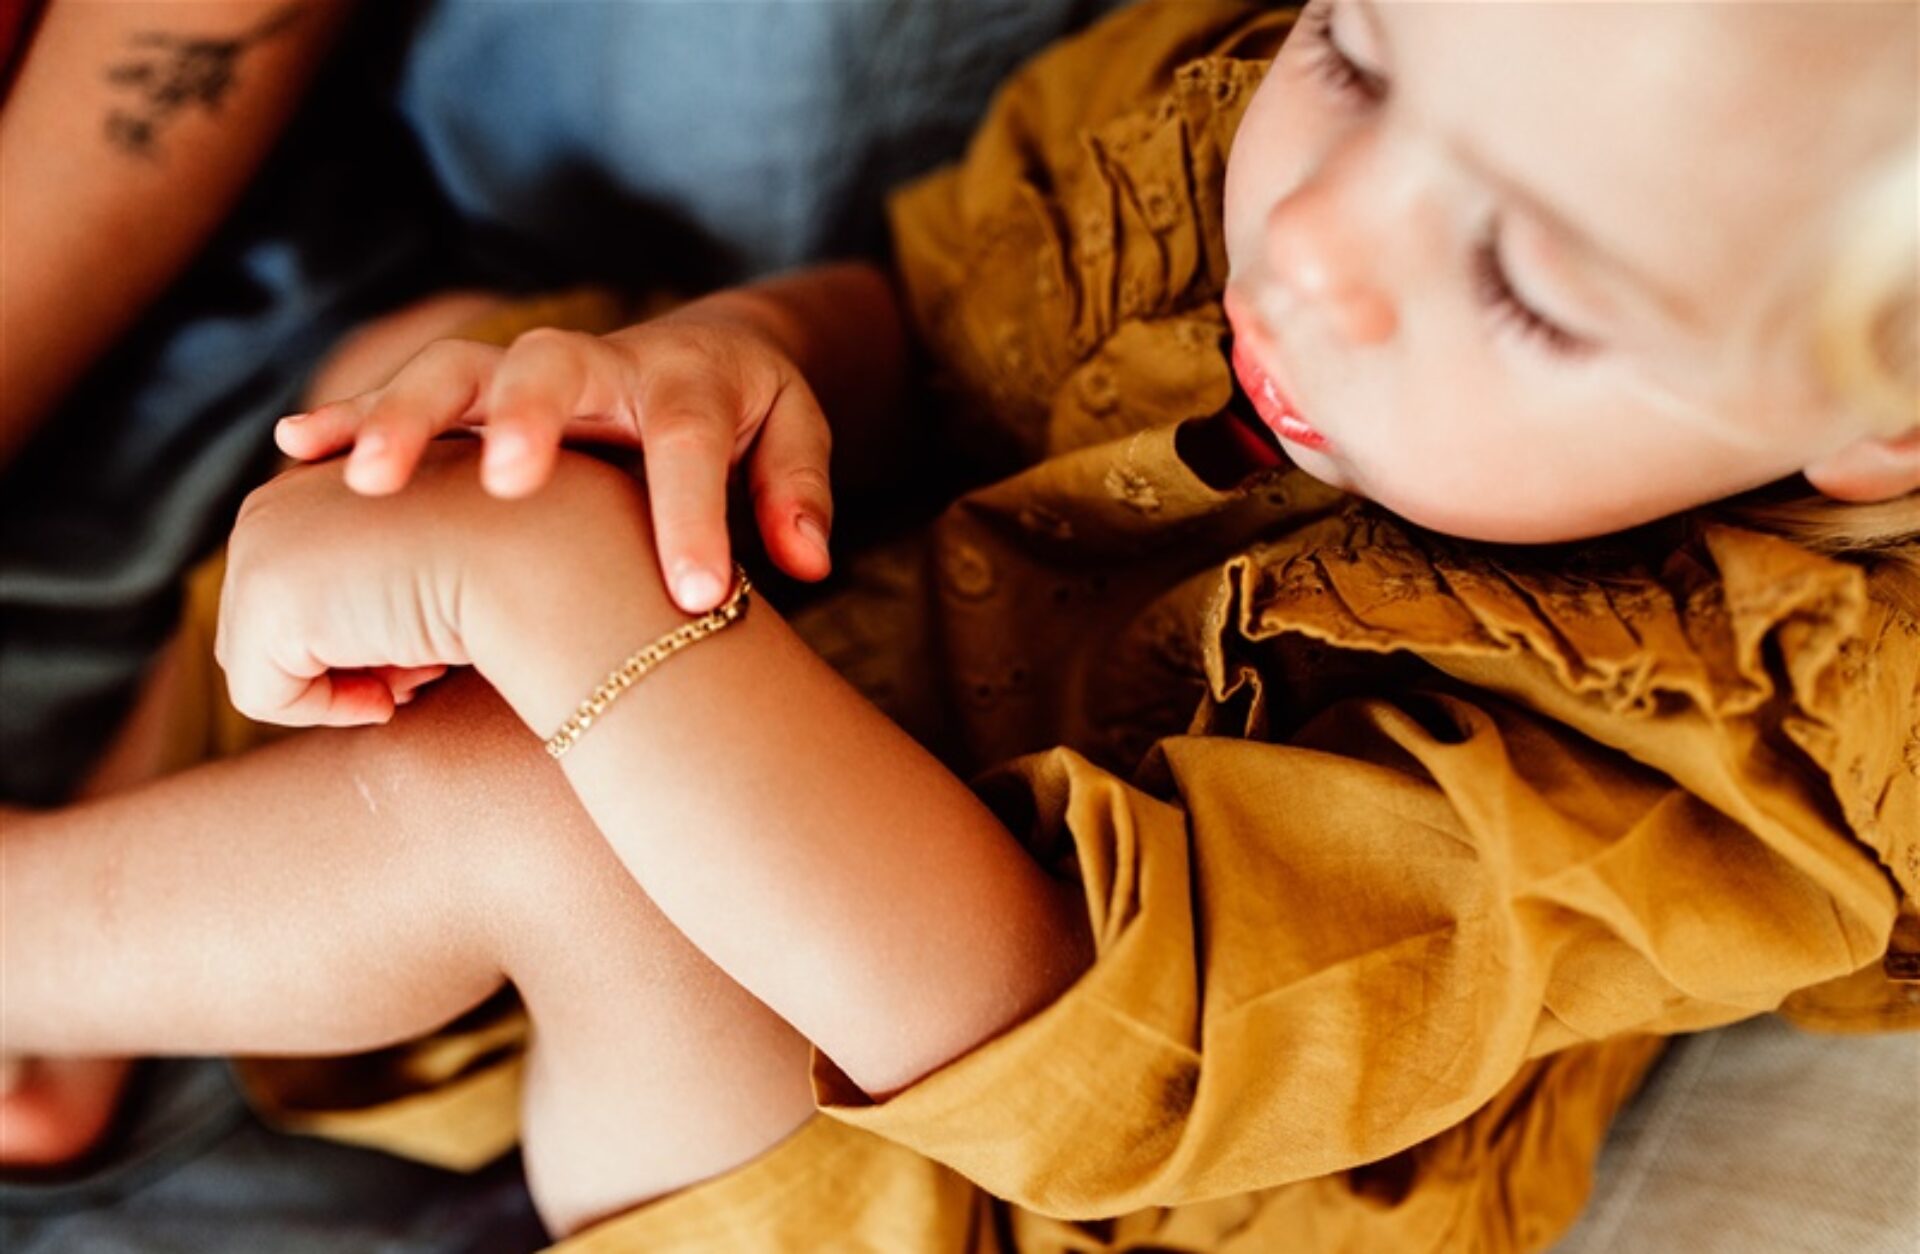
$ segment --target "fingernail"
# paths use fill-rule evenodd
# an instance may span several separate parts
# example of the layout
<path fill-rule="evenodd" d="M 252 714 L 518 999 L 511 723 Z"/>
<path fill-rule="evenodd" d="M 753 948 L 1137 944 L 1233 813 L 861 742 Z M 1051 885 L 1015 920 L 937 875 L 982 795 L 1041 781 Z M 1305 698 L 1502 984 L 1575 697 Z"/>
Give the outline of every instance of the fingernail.
<path fill-rule="evenodd" d="M 310 417 L 310 413 L 297 413 L 285 416 L 278 420 L 277 426 L 284 427 L 301 423 Z"/>
<path fill-rule="evenodd" d="M 677 577 L 674 586 L 676 599 L 684 610 L 703 611 L 710 608 L 720 600 L 723 590 L 721 583 L 711 572 L 693 568 L 684 572 Z"/>
<path fill-rule="evenodd" d="M 483 458 L 489 468 L 501 468 L 519 461 L 527 452 L 529 444 L 525 436 L 511 432 L 487 436 Z"/>
<path fill-rule="evenodd" d="M 353 458 L 358 461 L 369 462 L 378 458 L 388 448 L 388 442 L 385 436 L 377 432 L 367 432 L 357 437 L 353 452 Z"/>
<path fill-rule="evenodd" d="M 825 555 L 829 549 L 827 530 L 820 520 L 810 514 L 802 513 L 797 517 L 796 528 Z"/>
<path fill-rule="evenodd" d="M 370 438 L 366 438 L 357 442 L 348 455 L 345 470 L 346 479 L 350 486 L 363 487 L 367 481 L 367 476 L 376 473 L 385 442 Z"/>

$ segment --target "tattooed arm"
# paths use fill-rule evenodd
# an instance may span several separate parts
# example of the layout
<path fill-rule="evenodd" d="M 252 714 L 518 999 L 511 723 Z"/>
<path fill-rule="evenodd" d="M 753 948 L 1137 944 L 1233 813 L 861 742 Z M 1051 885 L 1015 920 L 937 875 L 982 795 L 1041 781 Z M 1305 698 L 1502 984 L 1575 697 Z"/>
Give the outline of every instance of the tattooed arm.
<path fill-rule="evenodd" d="M 185 266 L 235 202 L 295 106 L 350 5 L 344 0 L 180 0 L 162 5 L 51 0 L 0 116 L 0 467 L 89 366 Z"/>

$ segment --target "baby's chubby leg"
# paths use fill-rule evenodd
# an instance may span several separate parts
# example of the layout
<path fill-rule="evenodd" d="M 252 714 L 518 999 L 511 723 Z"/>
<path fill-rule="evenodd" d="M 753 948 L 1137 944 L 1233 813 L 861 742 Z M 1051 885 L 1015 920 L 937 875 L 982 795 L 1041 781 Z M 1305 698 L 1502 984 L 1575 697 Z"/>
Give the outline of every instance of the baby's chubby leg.
<path fill-rule="evenodd" d="M 118 1105 L 129 1070 L 128 1060 L 114 1057 L 44 1058 L 7 1052 L 13 1045 L 0 1033 L 0 1169 L 54 1169 L 87 1153 L 105 1132 Z M 97 797 L 142 783 L 161 773 L 165 754 L 164 715 L 177 699 L 179 672 L 177 641 L 156 657 L 132 713 L 78 791 L 81 798 Z M 21 812 L 0 807 L 0 828 L 21 818 Z"/>
<path fill-rule="evenodd" d="M 600 837 L 541 748 L 484 683 L 463 677 L 433 687 L 387 727 L 312 734 L 64 811 L 21 817 L 0 832 L 0 1039 L 37 1054 L 354 1052 L 405 1040 L 439 1026 L 511 981 L 527 1002 L 535 1028 L 524 1111 L 527 1169 L 543 1216 L 558 1233 L 734 1166 L 778 1141 L 811 1114 L 806 1042 L 714 966 L 665 921 Z"/>
<path fill-rule="evenodd" d="M 129 1065 L 122 1059 L 100 1057 L 48 1059 L 19 1055 L 15 1043 L 0 1036 L 0 1168 L 51 1168 L 70 1161 L 88 1151 L 104 1132 L 116 1106 Z M 451 291 L 432 295 L 366 323 L 342 339 L 317 367 L 309 381 L 307 404 L 369 389 L 381 383 L 423 345 L 501 307 L 505 298 L 480 291 Z M 171 658 L 163 654 L 155 663 L 140 700 L 118 738 L 81 788 L 82 798 L 97 797 L 142 783 L 158 773 L 160 718 L 170 704 Z M 0 824 L 12 821 L 11 813 L 0 813 Z"/>

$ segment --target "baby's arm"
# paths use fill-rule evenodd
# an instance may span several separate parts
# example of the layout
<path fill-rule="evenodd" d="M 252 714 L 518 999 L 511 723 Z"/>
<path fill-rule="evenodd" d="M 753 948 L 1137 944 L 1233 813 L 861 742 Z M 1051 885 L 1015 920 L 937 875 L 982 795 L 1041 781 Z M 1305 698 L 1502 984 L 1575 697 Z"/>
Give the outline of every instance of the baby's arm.
<path fill-rule="evenodd" d="M 808 649 L 771 607 L 757 601 L 743 620 L 676 656 L 614 703 L 561 762 L 577 796 L 633 876 L 672 922 L 713 961 L 808 1037 L 868 1093 L 892 1092 L 1025 1017 L 1063 991 L 1091 957 L 1078 890 L 1050 879 L 967 788 Z M 601 575 L 581 575 L 559 596 L 545 595 L 546 575 L 527 566 L 503 571 L 482 628 L 468 639 L 475 661 L 532 731 L 548 735 L 621 658 L 683 621 L 653 574 L 638 505 L 628 507 L 633 544 Z"/>
<path fill-rule="evenodd" d="M 774 1143 L 812 1110 L 800 1026 L 874 1089 L 893 1088 L 1047 1001 L 1082 965 L 1075 910 L 962 787 L 813 658 L 766 604 L 685 653 L 620 700 L 570 755 L 577 780 L 615 836 L 612 849 L 519 718 L 470 677 L 440 683 L 391 725 L 299 738 L 81 807 L 0 822 L 0 1038 L 39 1053 L 323 1053 L 370 1049 L 428 1031 L 511 981 L 527 1000 L 537 1028 L 525 1135 L 542 1211 L 557 1230 L 736 1165 Z M 424 636 L 520 678 L 523 700 L 567 708 L 604 667 L 578 649 L 621 655 L 678 619 L 652 561 L 644 497 L 628 476 L 572 454 L 557 467 L 556 490 L 528 503 L 498 503 L 479 492 L 470 451 L 439 449 L 415 491 L 369 502 L 346 492 L 336 466 L 299 471 L 253 502 L 230 556 L 230 595 L 312 605 L 356 630 L 401 587 L 429 593 L 404 619 L 458 604 L 464 619 L 428 621 Z M 403 582 L 384 583 L 380 553 L 443 535 L 500 566 L 461 567 L 450 583 L 416 560 Z M 296 561 L 290 577 L 263 578 L 251 548 L 285 526 L 291 538 L 271 546 Z M 228 660 L 255 638 L 228 612 Z M 324 526 L 304 493 L 320 490 L 339 512 Z M 694 931 L 734 969 L 723 972 L 678 930 Z M 339 641 L 316 629 L 308 642 L 327 654 Z M 342 590 L 371 584 L 380 595 L 359 600 Z"/>
<path fill-rule="evenodd" d="M 696 946 L 874 1092 L 897 1088 L 1028 1014 L 1060 992 L 1085 964 L 1088 946 L 1074 894 L 1048 878 L 966 788 L 813 655 L 765 603 L 756 603 L 743 621 L 679 654 L 613 705 L 564 762 L 577 795 L 641 887 Z M 346 490 L 337 464 L 292 472 L 253 496 L 231 543 L 220 643 L 231 689 L 243 712 L 281 722 L 366 723 L 392 714 L 383 688 L 352 676 L 370 667 L 418 668 L 472 662 L 533 731 L 546 736 L 621 659 L 683 621 L 658 573 L 645 492 L 623 472 L 574 454 L 563 456 L 553 488 L 530 503 L 496 501 L 478 488 L 471 454 L 444 444 L 431 453 L 408 492 L 368 500 Z"/>

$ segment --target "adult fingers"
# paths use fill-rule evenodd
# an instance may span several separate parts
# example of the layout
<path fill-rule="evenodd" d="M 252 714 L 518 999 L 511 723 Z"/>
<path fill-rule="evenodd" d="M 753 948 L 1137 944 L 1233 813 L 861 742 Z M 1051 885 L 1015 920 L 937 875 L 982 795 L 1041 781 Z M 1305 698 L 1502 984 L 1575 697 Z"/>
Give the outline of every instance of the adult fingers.
<path fill-rule="evenodd" d="M 784 572 L 806 581 L 824 578 L 831 568 L 829 542 L 833 513 L 830 477 L 831 434 L 827 421 L 810 390 L 797 378 L 780 389 L 748 462 L 748 482 L 758 526 L 769 555 Z"/>
<path fill-rule="evenodd" d="M 308 412 L 284 417 L 275 425 L 274 438 L 280 451 L 299 460 L 315 460 L 329 456 L 351 445 L 355 434 L 361 426 L 366 406 L 372 402 L 370 394 L 322 404 Z"/>

